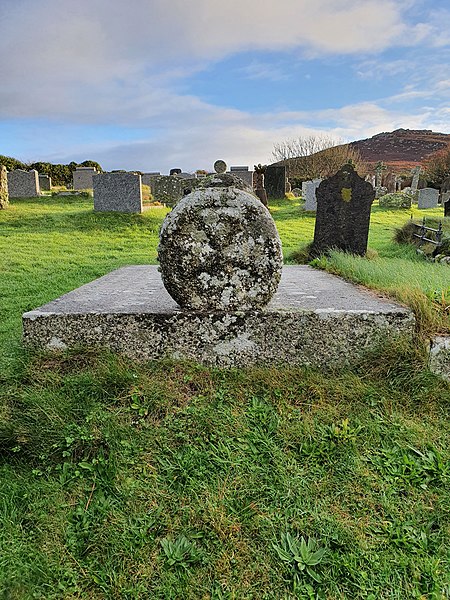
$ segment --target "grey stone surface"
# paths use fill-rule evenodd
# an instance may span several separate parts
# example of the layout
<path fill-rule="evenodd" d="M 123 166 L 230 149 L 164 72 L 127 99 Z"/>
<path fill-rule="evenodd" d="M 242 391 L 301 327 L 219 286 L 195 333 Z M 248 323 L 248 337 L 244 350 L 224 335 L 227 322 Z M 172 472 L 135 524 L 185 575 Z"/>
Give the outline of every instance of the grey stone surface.
<path fill-rule="evenodd" d="M 156 177 L 161 175 L 160 172 L 149 172 L 147 173 L 143 173 L 142 176 L 142 184 L 151 187 L 152 178 Z"/>
<path fill-rule="evenodd" d="M 0 164 L 0 209 L 4 209 L 8 206 L 9 202 L 8 182 L 7 173 L 7 168 Z"/>
<path fill-rule="evenodd" d="M 93 178 L 97 173 L 96 167 L 77 167 L 73 173 L 73 189 L 78 190 L 93 189 Z"/>
<path fill-rule="evenodd" d="M 193 177 L 190 180 L 175 176 L 156 176 L 151 178 L 150 185 L 151 192 L 154 200 L 165 204 L 170 207 L 175 206 L 185 195 L 184 190 L 189 189 L 193 190 L 197 188 L 203 180 Z"/>
<path fill-rule="evenodd" d="M 18 169 L 8 173 L 8 189 L 10 198 L 35 197 L 40 195 L 38 172 L 36 170 L 26 171 Z"/>
<path fill-rule="evenodd" d="M 412 179 L 411 185 L 411 189 L 412 193 L 416 192 L 418 188 L 420 175 L 422 170 L 420 166 L 414 168 L 411 172 L 413 176 Z"/>
<path fill-rule="evenodd" d="M 51 179 L 48 175 L 44 174 L 39 174 L 38 176 L 39 182 L 39 186 L 41 191 L 50 191 L 51 189 Z"/>
<path fill-rule="evenodd" d="M 304 193 L 303 197 L 305 200 L 304 209 L 311 211 L 317 211 L 317 206 L 316 191 L 322 180 L 323 179 L 313 179 L 315 180 L 305 182 L 304 189 Z M 303 183 L 302 188 L 303 190 Z"/>
<path fill-rule="evenodd" d="M 265 187 L 268 199 L 277 199 L 285 197 L 286 189 L 286 166 L 268 165 L 265 171 Z"/>
<path fill-rule="evenodd" d="M 135 266 L 121 268 L 58 299 L 23 315 L 24 343 L 31 348 L 58 350 L 77 346 L 106 347 L 138 359 L 158 359 L 168 357 L 178 359 L 192 359 L 202 363 L 223 366 L 290 364 L 332 367 L 350 365 L 387 337 L 397 335 L 413 336 L 414 319 L 410 310 L 324 272 L 315 270 L 308 266 L 285 266 L 277 293 L 266 307 L 260 310 L 228 312 L 203 312 L 182 310 L 165 290 L 156 266 Z"/>
<path fill-rule="evenodd" d="M 375 193 L 372 185 L 359 176 L 352 165 L 346 164 L 333 176 L 321 182 L 316 192 L 317 202 L 317 209 L 313 244 L 310 251 L 312 256 L 317 256 L 333 248 L 360 255 L 364 255 L 367 249 L 371 205 L 374 199 Z"/>
<path fill-rule="evenodd" d="M 450 381 L 450 336 L 436 336 L 431 340 L 429 358 L 429 367 L 432 372 L 440 376 L 445 380 Z"/>
<path fill-rule="evenodd" d="M 183 307 L 198 310 L 246 310 L 265 306 L 277 289 L 282 267 L 282 256 L 281 241 L 270 213 L 252 193 L 225 185 L 225 181 L 235 178 L 227 174 L 216 174 L 209 180 L 217 185 L 195 191 L 182 200 L 177 205 L 166 217 L 161 227 L 158 253 L 164 285 L 173 298 Z"/>
<path fill-rule="evenodd" d="M 226 162 L 220 159 L 216 160 L 213 167 L 215 172 L 218 173 L 225 173 L 227 169 L 227 167 Z"/>
<path fill-rule="evenodd" d="M 101 173 L 93 176 L 94 211 L 110 211 L 128 213 L 140 213 L 143 211 L 141 178 L 140 174 L 128 173 Z"/>
<path fill-rule="evenodd" d="M 431 188 L 423 188 L 418 191 L 418 208 L 421 209 L 435 208 L 438 206 L 439 192 L 437 189 Z"/>
<path fill-rule="evenodd" d="M 238 177 L 244 181 L 249 187 L 253 188 L 253 171 L 249 171 L 249 166 L 230 166 L 230 172 L 231 174 Z"/>

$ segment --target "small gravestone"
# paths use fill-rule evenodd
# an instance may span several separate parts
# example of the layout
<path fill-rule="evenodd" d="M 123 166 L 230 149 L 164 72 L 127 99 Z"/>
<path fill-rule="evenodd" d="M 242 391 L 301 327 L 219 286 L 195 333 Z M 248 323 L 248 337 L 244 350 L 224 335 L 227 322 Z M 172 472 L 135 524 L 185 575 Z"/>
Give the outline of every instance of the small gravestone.
<path fill-rule="evenodd" d="M 38 172 L 36 170 L 26 171 L 18 169 L 8 173 L 8 186 L 10 198 L 35 197 L 40 195 Z"/>
<path fill-rule="evenodd" d="M 51 179 L 48 175 L 44 174 L 39 174 L 39 186 L 41 191 L 50 191 L 51 189 Z"/>
<path fill-rule="evenodd" d="M 367 248 L 371 206 L 375 196 L 375 192 L 372 185 L 359 176 L 351 164 L 346 164 L 333 176 L 321 182 L 316 192 L 317 202 L 317 208 L 314 239 L 310 252 L 312 256 L 317 256 L 334 248 L 360 255 L 365 255 Z"/>
<path fill-rule="evenodd" d="M 205 187 L 196 190 L 181 200 L 166 217 L 161 228 L 158 256 L 163 283 L 171 297 L 183 308 L 201 311 L 244 311 L 261 308 L 268 303 L 276 290 L 281 276 L 282 262 L 281 242 L 273 220 L 269 212 L 253 194 L 234 185 L 245 185 L 241 180 L 226 173 L 217 173 L 205 180 Z"/>
<path fill-rule="evenodd" d="M 174 169 L 170 169 L 169 175 L 171 176 L 175 175 L 178 175 L 182 173 L 182 170 L 178 168 L 172 168 Z"/>
<path fill-rule="evenodd" d="M 143 209 L 142 202 L 142 191 L 141 178 L 140 174 L 130 173 L 105 173 L 94 175 L 93 180 L 94 210 L 102 212 L 107 211 L 127 213 L 142 213 Z"/>
<path fill-rule="evenodd" d="M 97 173 L 97 169 L 94 167 L 77 167 L 73 172 L 73 189 L 79 191 L 93 188 L 93 178 Z"/>
<path fill-rule="evenodd" d="M 305 186 L 304 199 L 305 199 L 304 210 L 316 211 L 317 207 L 316 191 L 322 180 L 323 179 L 313 179 L 315 180 L 305 182 Z"/>
<path fill-rule="evenodd" d="M 279 199 L 285 197 L 286 189 L 286 166 L 270 165 L 266 167 L 265 176 L 265 187 L 268 199 Z"/>
<path fill-rule="evenodd" d="M 438 206 L 439 192 L 437 189 L 431 188 L 423 188 L 418 191 L 418 209 L 424 209 L 435 208 Z"/>
<path fill-rule="evenodd" d="M 249 166 L 231 166 L 230 169 L 231 174 L 240 178 L 251 187 L 253 186 L 253 172 L 249 170 Z"/>
<path fill-rule="evenodd" d="M 218 159 L 220 160 L 216 160 L 214 164 L 214 171 L 217 173 L 225 173 L 227 169 L 227 165 L 226 165 L 225 161 Z"/>
<path fill-rule="evenodd" d="M 7 169 L 2 165 L 0 165 L 0 209 L 4 209 L 8 206 L 9 202 L 8 186 Z"/>

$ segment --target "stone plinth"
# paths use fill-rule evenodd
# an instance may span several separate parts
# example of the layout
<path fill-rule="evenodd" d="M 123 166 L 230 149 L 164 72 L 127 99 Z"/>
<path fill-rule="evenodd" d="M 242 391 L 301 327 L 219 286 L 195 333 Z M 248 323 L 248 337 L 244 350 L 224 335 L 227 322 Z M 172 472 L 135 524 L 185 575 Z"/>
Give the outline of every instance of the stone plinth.
<path fill-rule="evenodd" d="M 38 172 L 36 170 L 26 171 L 18 169 L 8 173 L 8 186 L 10 198 L 20 198 L 35 197 L 40 195 Z"/>
<path fill-rule="evenodd" d="M 24 341 L 29 348 L 59 350 L 78 346 L 105 347 L 137 359 L 191 359 L 204 364 L 230 366 L 293 364 L 320 367 L 335 367 L 355 364 L 369 349 L 395 335 L 413 336 L 414 318 L 411 311 L 322 271 L 317 271 L 308 266 L 285 266 L 277 293 L 268 305 L 260 310 L 225 312 L 216 311 L 204 312 L 182 310 L 165 290 L 156 266 L 135 266 L 121 268 L 58 299 L 23 315 Z"/>
<path fill-rule="evenodd" d="M 140 213 L 143 211 L 141 178 L 140 174 L 118 172 L 114 173 L 108 173 L 98 174 L 93 177 L 94 210 L 99 211 L 109 211 L 127 213 Z"/>
<path fill-rule="evenodd" d="M 423 188 L 418 191 L 418 209 L 424 209 L 435 208 L 438 206 L 439 192 L 437 189 L 431 188 Z"/>

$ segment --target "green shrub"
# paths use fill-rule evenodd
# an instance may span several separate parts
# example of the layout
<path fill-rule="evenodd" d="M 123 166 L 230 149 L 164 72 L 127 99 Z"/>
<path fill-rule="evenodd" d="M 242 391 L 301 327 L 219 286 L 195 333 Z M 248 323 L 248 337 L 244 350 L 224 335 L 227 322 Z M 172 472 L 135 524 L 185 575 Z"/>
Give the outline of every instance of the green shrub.
<path fill-rule="evenodd" d="M 386 208 L 411 208 L 412 196 L 401 192 L 397 192 L 383 195 L 379 199 L 379 206 Z"/>

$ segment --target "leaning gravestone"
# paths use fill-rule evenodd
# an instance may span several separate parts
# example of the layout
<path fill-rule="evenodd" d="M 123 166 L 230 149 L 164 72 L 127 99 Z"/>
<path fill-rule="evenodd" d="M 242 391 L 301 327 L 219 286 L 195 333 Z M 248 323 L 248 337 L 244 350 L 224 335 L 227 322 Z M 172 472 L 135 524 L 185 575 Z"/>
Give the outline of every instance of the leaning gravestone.
<path fill-rule="evenodd" d="M 7 172 L 6 167 L 0 164 L 0 209 L 4 209 L 8 206 L 9 202 L 8 185 Z"/>
<path fill-rule="evenodd" d="M 265 187 L 268 199 L 279 199 L 285 197 L 286 189 L 286 166 L 270 165 L 266 167 L 265 176 Z"/>
<path fill-rule="evenodd" d="M 315 180 L 305 182 L 305 186 L 304 199 L 305 199 L 304 210 L 316 211 L 317 207 L 316 191 L 322 180 L 323 179 L 313 179 Z"/>
<path fill-rule="evenodd" d="M 181 200 L 166 217 L 161 228 L 158 255 L 163 283 L 172 298 L 183 308 L 202 311 L 233 311 L 259 309 L 268 303 L 278 287 L 282 266 L 282 251 L 280 239 L 270 213 L 241 180 L 227 173 L 217 173 L 203 180 L 201 189 L 196 190 Z"/>
<path fill-rule="evenodd" d="M 412 179 L 411 188 L 413 194 L 417 191 L 419 184 L 420 175 L 422 170 L 420 166 L 414 168 L 411 172 L 413 176 Z"/>
<path fill-rule="evenodd" d="M 18 169 L 8 173 L 8 182 L 9 196 L 12 198 L 16 198 L 35 197 L 40 195 L 38 172 L 36 170 L 26 171 Z"/>
<path fill-rule="evenodd" d="M 361 255 L 366 254 L 369 228 L 371 206 L 375 196 L 375 192 L 372 185 L 359 176 L 351 164 L 346 164 L 333 176 L 321 182 L 316 192 L 317 200 L 317 208 L 314 238 L 310 252 L 311 256 L 317 256 L 334 248 Z"/>
<path fill-rule="evenodd" d="M 418 191 L 418 208 L 421 209 L 435 208 L 438 206 L 439 192 L 437 189 L 431 188 L 423 188 Z"/>
<path fill-rule="evenodd" d="M 142 213 L 143 209 L 142 202 L 142 196 L 141 175 L 132 173 L 120 172 L 115 173 L 104 173 L 94 175 L 93 180 L 94 211 L 107 211 L 127 213 Z"/>

